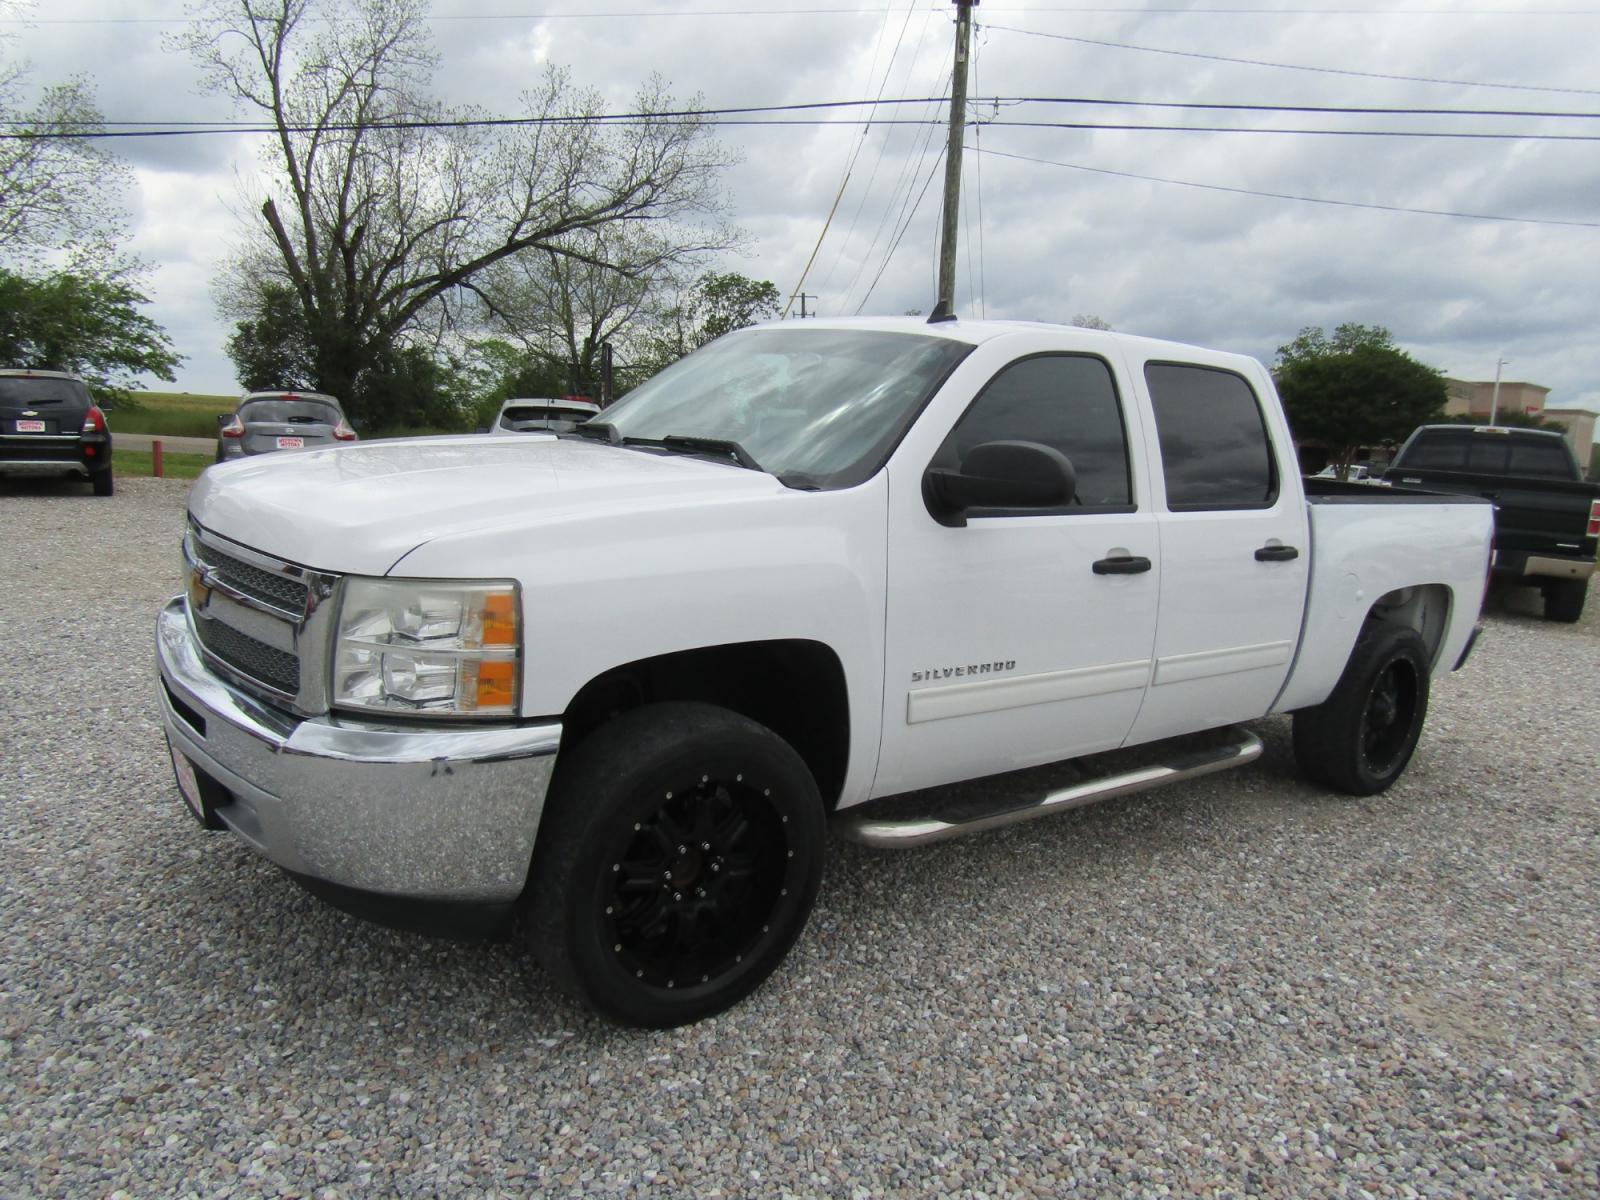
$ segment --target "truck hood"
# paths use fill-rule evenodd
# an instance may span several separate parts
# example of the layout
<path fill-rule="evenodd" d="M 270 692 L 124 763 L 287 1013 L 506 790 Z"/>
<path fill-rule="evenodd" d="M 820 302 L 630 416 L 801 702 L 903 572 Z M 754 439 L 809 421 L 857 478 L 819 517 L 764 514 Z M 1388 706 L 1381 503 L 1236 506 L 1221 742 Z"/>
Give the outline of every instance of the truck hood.
<path fill-rule="evenodd" d="M 383 575 L 414 548 L 442 537 L 494 527 L 558 521 L 579 515 L 731 502 L 786 490 L 773 476 L 712 460 L 613 446 L 598 442 L 527 435 L 515 437 L 463 436 L 371 442 L 314 451 L 271 453 L 208 468 L 190 491 L 189 513 L 203 527 L 241 544 L 307 567 L 330 572 Z"/>

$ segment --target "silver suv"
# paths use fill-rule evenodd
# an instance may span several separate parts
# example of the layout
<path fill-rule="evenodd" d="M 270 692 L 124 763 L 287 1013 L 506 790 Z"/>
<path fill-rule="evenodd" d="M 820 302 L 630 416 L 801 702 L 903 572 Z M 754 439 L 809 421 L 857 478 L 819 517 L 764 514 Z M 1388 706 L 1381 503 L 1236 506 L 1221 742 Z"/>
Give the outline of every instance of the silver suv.
<path fill-rule="evenodd" d="M 336 398 L 320 393 L 281 391 L 262 391 L 245 394 L 236 412 L 220 416 L 216 461 L 220 463 L 246 456 L 281 450 L 307 449 L 357 440 L 357 434 L 348 423 Z"/>
<path fill-rule="evenodd" d="M 495 436 L 525 432 L 570 432 L 574 426 L 590 419 L 600 412 L 598 404 L 576 397 L 557 398 L 514 398 L 505 401 L 490 431 Z"/>

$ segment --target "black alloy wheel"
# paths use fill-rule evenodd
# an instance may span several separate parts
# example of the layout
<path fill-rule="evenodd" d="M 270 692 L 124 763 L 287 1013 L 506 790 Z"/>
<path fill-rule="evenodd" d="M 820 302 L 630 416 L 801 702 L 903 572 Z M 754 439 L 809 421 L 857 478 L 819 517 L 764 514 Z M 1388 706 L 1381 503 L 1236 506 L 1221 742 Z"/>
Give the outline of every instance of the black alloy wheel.
<path fill-rule="evenodd" d="M 1418 691 L 1417 673 L 1414 664 L 1405 657 L 1395 657 L 1385 666 L 1372 685 L 1363 719 L 1362 746 L 1366 770 L 1375 775 L 1384 775 L 1393 769 L 1400 755 L 1409 753 L 1412 744 Z"/>
<path fill-rule="evenodd" d="M 559 986 L 595 1010 L 621 1023 L 669 1027 L 723 1011 L 754 989 L 779 964 L 803 928 L 820 883 L 825 841 L 822 806 L 812 776 L 792 748 L 769 729 L 727 710 L 697 703 L 655 704 L 624 714 L 585 739 L 560 765 L 538 838 L 529 887 L 529 926 L 536 952 Z"/>
<path fill-rule="evenodd" d="M 1293 744 L 1298 767 L 1307 778 L 1338 791 L 1354 795 L 1372 795 L 1386 790 L 1402 775 L 1415 749 L 1426 717 L 1430 677 L 1430 659 L 1424 639 L 1411 627 L 1378 620 L 1368 620 L 1358 638 L 1340 680 L 1324 703 L 1294 713 Z"/>

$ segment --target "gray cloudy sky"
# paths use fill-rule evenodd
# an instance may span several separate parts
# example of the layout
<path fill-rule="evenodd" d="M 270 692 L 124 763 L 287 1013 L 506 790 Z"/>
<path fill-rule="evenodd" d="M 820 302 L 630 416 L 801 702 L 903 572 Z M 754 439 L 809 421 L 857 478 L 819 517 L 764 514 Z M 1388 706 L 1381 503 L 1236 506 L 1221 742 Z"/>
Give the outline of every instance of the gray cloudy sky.
<path fill-rule="evenodd" d="M 1271 357 L 1302 327 L 1351 321 L 1389 326 L 1401 346 L 1457 378 L 1488 379 L 1503 355 L 1506 377 L 1551 386 L 1550 404 L 1600 408 L 1600 141 L 1092 130 L 993 126 L 969 133 L 958 309 L 964 315 L 1064 321 L 1095 313 L 1119 329 Z M 1513 110 L 1596 114 L 1596 118 L 1273 113 L 1051 105 L 974 105 L 975 113 L 1009 121 L 1600 136 L 1600 1 L 1402 0 L 1169 1 L 983 0 L 979 7 L 974 97 L 1061 97 L 1194 103 Z M 549 63 L 563 64 L 622 108 L 644 75 L 659 71 L 681 97 L 701 93 L 710 107 L 939 94 L 950 70 L 953 6 L 946 0 L 590 0 L 438 0 L 433 7 L 440 97 L 514 114 L 517 94 Z M 240 224 L 240 182 L 256 182 L 257 148 L 243 136 L 127 140 L 117 146 L 136 167 L 132 248 L 155 265 L 152 311 L 187 357 L 178 386 L 199 393 L 235 390 L 208 284 Z M 14 52 L 33 61 L 36 81 L 87 74 L 108 120 L 178 121 L 230 116 L 225 101 L 198 94 L 189 62 L 163 49 L 163 36 L 181 28 L 182 0 L 49 0 L 21 32 Z M 748 254 L 724 266 L 794 289 L 862 131 L 841 124 L 725 128 L 720 137 L 744 158 L 726 177 L 733 216 L 751 235 Z M 884 262 L 895 213 L 932 168 L 942 130 L 924 157 L 924 127 L 879 125 L 870 130 L 805 290 L 823 314 L 857 311 Z M 931 308 L 939 180 L 935 180 L 862 312 Z M 1524 219 L 1478 220 L 1243 195 L 1243 191 Z"/>

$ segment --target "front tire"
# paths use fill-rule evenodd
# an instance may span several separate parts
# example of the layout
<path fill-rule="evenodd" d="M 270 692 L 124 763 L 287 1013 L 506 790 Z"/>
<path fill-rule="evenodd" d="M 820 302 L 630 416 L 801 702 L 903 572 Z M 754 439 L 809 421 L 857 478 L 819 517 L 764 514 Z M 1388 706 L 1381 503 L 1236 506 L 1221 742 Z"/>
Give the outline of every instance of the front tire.
<path fill-rule="evenodd" d="M 1547 620 L 1570 623 L 1580 620 L 1585 604 L 1589 581 L 1585 579 L 1555 579 L 1544 584 L 1544 615 Z"/>
<path fill-rule="evenodd" d="M 648 705 L 621 715 L 590 735 L 558 767 L 533 857 L 528 927 L 534 950 L 559 987 L 588 1007 L 617 1022 L 652 1028 L 676 1026 L 722 1012 L 751 992 L 779 965 L 803 929 L 820 886 L 825 850 L 824 810 L 814 779 L 799 755 L 771 730 L 733 712 L 707 704 L 679 702 Z"/>
<path fill-rule="evenodd" d="M 1383 792 L 1400 777 L 1414 752 L 1426 715 L 1429 692 L 1429 664 L 1426 646 L 1419 634 L 1409 627 L 1369 620 L 1358 639 L 1338 684 L 1323 704 L 1294 713 L 1293 742 L 1297 765 L 1308 779 L 1347 794 L 1363 796 Z"/>

